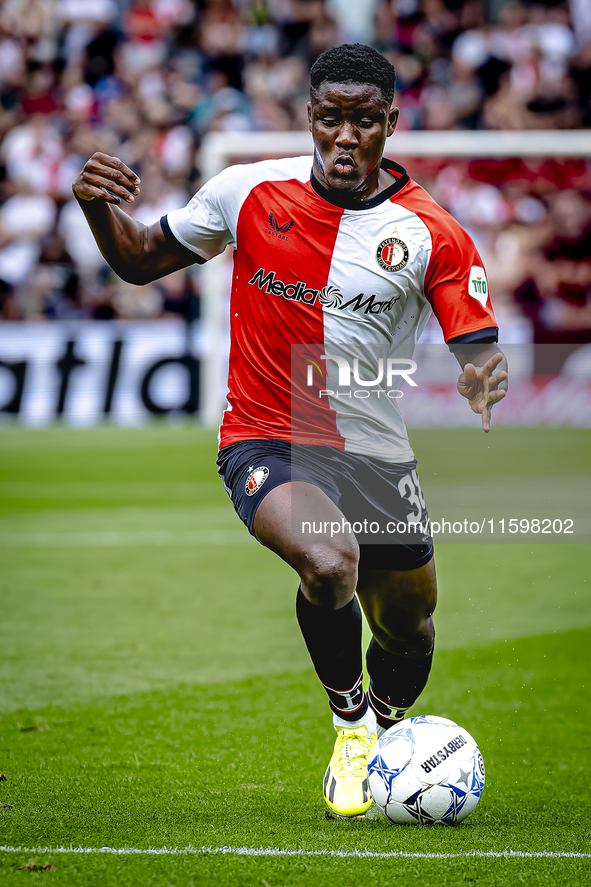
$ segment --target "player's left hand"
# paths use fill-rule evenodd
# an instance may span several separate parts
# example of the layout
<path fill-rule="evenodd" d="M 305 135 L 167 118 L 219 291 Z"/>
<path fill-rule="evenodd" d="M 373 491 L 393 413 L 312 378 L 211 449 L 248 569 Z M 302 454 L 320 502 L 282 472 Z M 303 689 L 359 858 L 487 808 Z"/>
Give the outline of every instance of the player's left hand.
<path fill-rule="evenodd" d="M 460 394 L 467 398 L 473 411 L 482 415 L 482 428 L 485 433 L 489 432 L 490 428 L 492 406 L 504 398 L 506 394 L 506 384 L 503 389 L 498 386 L 508 379 L 508 373 L 503 369 L 496 373 L 494 371 L 505 359 L 504 355 L 499 352 L 491 357 L 481 368 L 469 363 L 465 364 L 463 371 L 458 380 L 457 387 Z"/>

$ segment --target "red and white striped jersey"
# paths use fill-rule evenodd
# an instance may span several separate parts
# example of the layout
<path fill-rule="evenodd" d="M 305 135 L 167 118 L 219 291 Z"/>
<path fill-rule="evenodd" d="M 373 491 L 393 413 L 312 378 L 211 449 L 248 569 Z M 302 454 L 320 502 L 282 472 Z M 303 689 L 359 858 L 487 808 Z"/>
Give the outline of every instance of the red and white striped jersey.
<path fill-rule="evenodd" d="M 229 167 L 205 184 L 185 208 L 171 212 L 163 222 L 179 242 L 205 260 L 221 253 L 229 243 L 235 247 L 231 302 L 231 338 L 227 406 L 220 431 L 221 446 L 248 439 L 295 440 L 293 424 L 293 346 L 310 346 L 317 356 L 328 355 L 339 346 L 412 357 L 412 351 L 433 309 L 447 340 L 497 326 L 490 301 L 483 264 L 467 232 L 395 163 L 384 160 L 381 165 L 393 178 L 393 184 L 361 209 L 344 209 L 331 202 L 331 194 L 311 176 L 312 158 L 298 157 Z M 413 455 L 396 401 L 388 398 L 339 398 L 324 394 L 298 426 L 297 443 L 332 446 L 392 462 L 409 461 Z M 329 391 L 338 388 L 336 361 L 324 360 L 326 376 L 314 386 Z"/>

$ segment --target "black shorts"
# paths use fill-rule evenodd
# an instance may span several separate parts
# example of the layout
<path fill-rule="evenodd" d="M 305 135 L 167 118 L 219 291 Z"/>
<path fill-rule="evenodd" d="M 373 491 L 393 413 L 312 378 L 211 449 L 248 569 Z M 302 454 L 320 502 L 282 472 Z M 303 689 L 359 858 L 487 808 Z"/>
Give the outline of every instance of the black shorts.
<path fill-rule="evenodd" d="M 416 471 L 416 461 L 393 464 L 369 457 L 351 454 L 328 446 L 301 446 L 278 440 L 248 440 L 221 448 L 217 458 L 218 471 L 237 513 L 252 535 L 256 511 L 264 497 L 277 486 L 295 481 L 304 481 L 319 487 L 341 511 L 360 545 L 360 565 L 380 569 L 411 570 L 428 563 L 434 554 L 428 516 Z M 311 542 L 323 528 L 316 525 L 311 516 L 309 537 Z"/>

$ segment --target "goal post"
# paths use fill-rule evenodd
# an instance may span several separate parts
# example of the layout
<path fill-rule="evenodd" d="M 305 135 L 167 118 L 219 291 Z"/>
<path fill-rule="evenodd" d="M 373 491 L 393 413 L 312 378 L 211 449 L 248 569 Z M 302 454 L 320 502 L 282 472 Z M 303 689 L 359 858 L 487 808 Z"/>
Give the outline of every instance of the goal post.
<path fill-rule="evenodd" d="M 513 158 L 551 158 L 556 159 L 591 158 L 591 130 L 555 131 L 457 131 L 397 131 L 387 140 L 384 155 L 390 158 L 492 159 Z M 228 303 L 231 278 L 228 268 L 228 256 L 224 254 L 213 259 L 200 268 L 202 303 L 202 335 L 203 347 L 200 389 L 200 419 L 207 426 L 218 426 L 225 404 L 229 335 L 229 316 Z M 313 155 L 313 144 L 310 132 L 211 132 L 204 137 L 201 149 L 201 170 L 203 181 L 207 181 L 229 165 L 281 157 Z"/>

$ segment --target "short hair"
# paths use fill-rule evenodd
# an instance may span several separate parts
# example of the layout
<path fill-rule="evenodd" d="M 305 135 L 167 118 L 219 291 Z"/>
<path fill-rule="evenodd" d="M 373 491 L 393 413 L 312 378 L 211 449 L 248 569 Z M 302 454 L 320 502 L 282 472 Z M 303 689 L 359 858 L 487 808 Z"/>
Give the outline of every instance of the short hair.
<path fill-rule="evenodd" d="M 324 82 L 373 84 L 381 90 L 385 103 L 391 104 L 394 96 L 396 79 L 395 68 L 384 56 L 371 46 L 359 43 L 338 45 L 324 52 L 313 65 L 310 72 L 311 95 L 315 93 Z"/>

